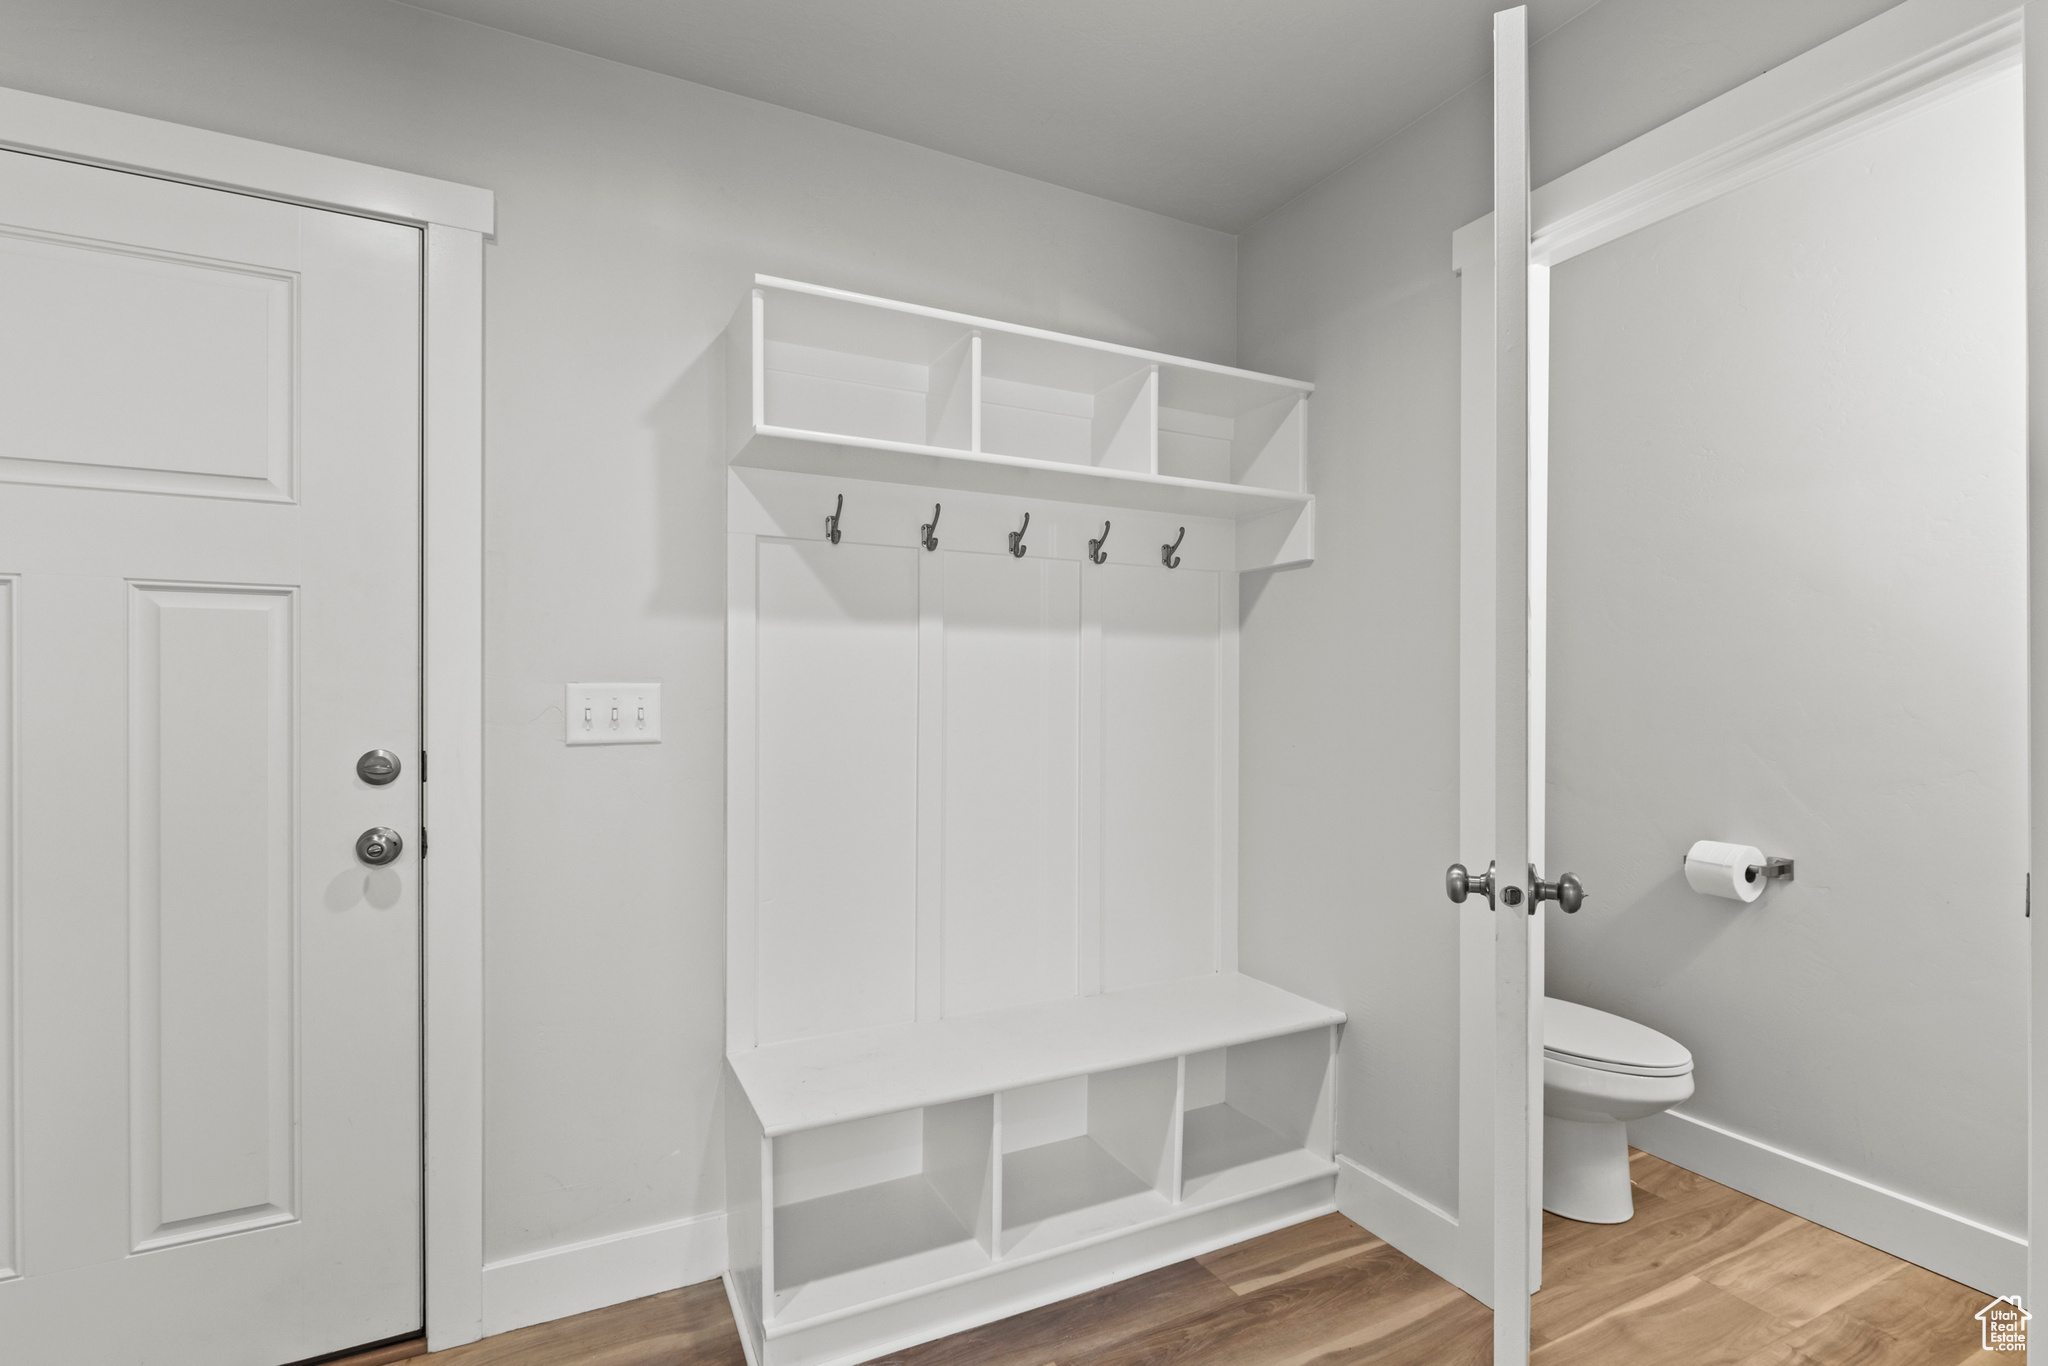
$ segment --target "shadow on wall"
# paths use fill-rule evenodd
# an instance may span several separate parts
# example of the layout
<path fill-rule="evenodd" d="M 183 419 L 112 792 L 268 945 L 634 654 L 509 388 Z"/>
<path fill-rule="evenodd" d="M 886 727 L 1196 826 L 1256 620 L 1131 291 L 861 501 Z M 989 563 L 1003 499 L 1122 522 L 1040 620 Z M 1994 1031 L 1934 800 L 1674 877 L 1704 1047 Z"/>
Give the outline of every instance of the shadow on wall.
<path fill-rule="evenodd" d="M 725 479 L 724 436 L 725 348 L 722 333 L 715 333 L 645 414 L 655 460 L 657 572 L 646 608 L 651 616 L 717 624 L 722 660 L 725 568 Z M 697 1169 L 689 1210 L 721 1211 L 726 1204 L 724 1149 L 725 1102 L 722 1085 L 712 1086 L 701 1133 L 684 1147 L 706 1155 Z M 723 664 L 691 670 L 664 680 L 670 690 L 667 706 L 675 716 L 720 716 L 725 705 Z M 722 809 L 724 793 L 723 726 L 700 737 L 709 750 L 688 781 L 702 790 L 692 801 L 692 807 Z M 725 1052 L 721 1023 L 715 1052 Z M 723 887 L 723 865 L 710 874 Z"/>
<path fill-rule="evenodd" d="M 1240 630 L 1250 617 L 1258 603 L 1275 577 L 1282 574 L 1305 571 L 1313 565 L 1291 565 L 1281 567 L 1247 571 L 1240 574 L 1239 606 L 1239 618 Z"/>
<path fill-rule="evenodd" d="M 657 510 L 659 570 L 648 609 L 657 616 L 724 620 L 725 493 L 724 423 L 725 353 L 723 333 L 717 333 L 646 413 L 646 421 L 653 434 L 660 496 Z M 678 699 L 684 706 L 723 709 L 722 689 L 718 697 Z"/>

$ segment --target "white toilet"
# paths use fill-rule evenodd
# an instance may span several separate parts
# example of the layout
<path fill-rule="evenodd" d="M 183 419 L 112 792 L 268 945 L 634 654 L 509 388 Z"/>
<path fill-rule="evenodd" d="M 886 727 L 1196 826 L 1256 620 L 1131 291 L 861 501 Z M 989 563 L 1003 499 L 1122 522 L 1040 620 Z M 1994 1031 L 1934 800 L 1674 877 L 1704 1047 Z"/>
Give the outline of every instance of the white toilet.
<path fill-rule="evenodd" d="M 1590 1223 L 1620 1223 L 1633 1217 L 1625 1122 L 1658 1113 L 1693 1095 L 1693 1060 L 1688 1050 L 1669 1037 L 1634 1021 L 1547 996 L 1544 1001 L 1544 1149 L 1543 1208 L 1567 1218 Z"/>

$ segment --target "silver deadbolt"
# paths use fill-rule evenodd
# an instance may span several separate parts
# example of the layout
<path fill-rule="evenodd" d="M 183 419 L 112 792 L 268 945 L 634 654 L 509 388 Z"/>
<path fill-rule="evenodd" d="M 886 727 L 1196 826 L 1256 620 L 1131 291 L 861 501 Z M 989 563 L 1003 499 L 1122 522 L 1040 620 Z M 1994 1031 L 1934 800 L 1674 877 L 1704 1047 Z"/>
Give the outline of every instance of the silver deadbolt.
<path fill-rule="evenodd" d="M 389 784 L 397 779 L 402 769 L 401 761 L 396 754 L 386 749 L 374 749 L 360 756 L 355 765 L 357 776 L 367 784 L 380 786 Z"/>
<path fill-rule="evenodd" d="M 356 854 L 363 863 L 374 866 L 386 865 L 397 859 L 404 848 L 402 838 L 398 832 L 387 827 L 378 827 L 363 831 L 356 843 Z"/>

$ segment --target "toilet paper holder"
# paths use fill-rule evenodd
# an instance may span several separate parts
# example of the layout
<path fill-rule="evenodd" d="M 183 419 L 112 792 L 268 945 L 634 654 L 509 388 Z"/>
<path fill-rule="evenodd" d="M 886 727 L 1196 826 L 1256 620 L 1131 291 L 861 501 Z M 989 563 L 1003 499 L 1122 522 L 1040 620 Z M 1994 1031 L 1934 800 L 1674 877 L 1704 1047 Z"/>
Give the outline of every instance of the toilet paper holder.
<path fill-rule="evenodd" d="M 1781 881 L 1789 882 L 1794 880 L 1795 862 L 1792 858 L 1766 856 L 1761 865 L 1752 865 L 1757 875 L 1768 881 Z M 1680 861 L 1682 868 L 1686 863 L 1689 855 L 1682 853 Z"/>

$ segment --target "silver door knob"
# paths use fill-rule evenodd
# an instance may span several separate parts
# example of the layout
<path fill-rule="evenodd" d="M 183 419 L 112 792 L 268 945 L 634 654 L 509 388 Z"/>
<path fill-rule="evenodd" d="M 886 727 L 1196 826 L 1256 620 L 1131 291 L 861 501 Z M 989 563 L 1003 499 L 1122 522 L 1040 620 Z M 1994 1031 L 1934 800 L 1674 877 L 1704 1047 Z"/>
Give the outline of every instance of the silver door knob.
<path fill-rule="evenodd" d="M 363 863 L 374 866 L 386 865 L 397 859 L 404 848 L 402 838 L 398 832 L 387 827 L 377 827 L 362 832 L 356 843 L 356 855 Z"/>
<path fill-rule="evenodd" d="M 389 784 L 397 779 L 402 769 L 401 761 L 396 754 L 386 749 L 374 749 L 361 755 L 356 763 L 355 769 L 358 776 L 366 784 L 380 786 Z"/>
<path fill-rule="evenodd" d="M 1532 896 L 1532 911 L 1544 901 L 1555 900 L 1566 914 L 1575 914 L 1581 907 L 1586 897 L 1583 887 L 1574 874 L 1567 872 L 1554 882 L 1545 882 L 1536 877 L 1532 866 L 1531 874 Z"/>
<path fill-rule="evenodd" d="M 1461 864 L 1453 863 L 1446 872 L 1445 885 L 1448 898 L 1454 903 L 1462 903 L 1471 894 L 1476 892 L 1484 895 L 1490 906 L 1495 899 L 1494 864 L 1490 861 L 1486 873 L 1482 876 L 1474 876 Z"/>

